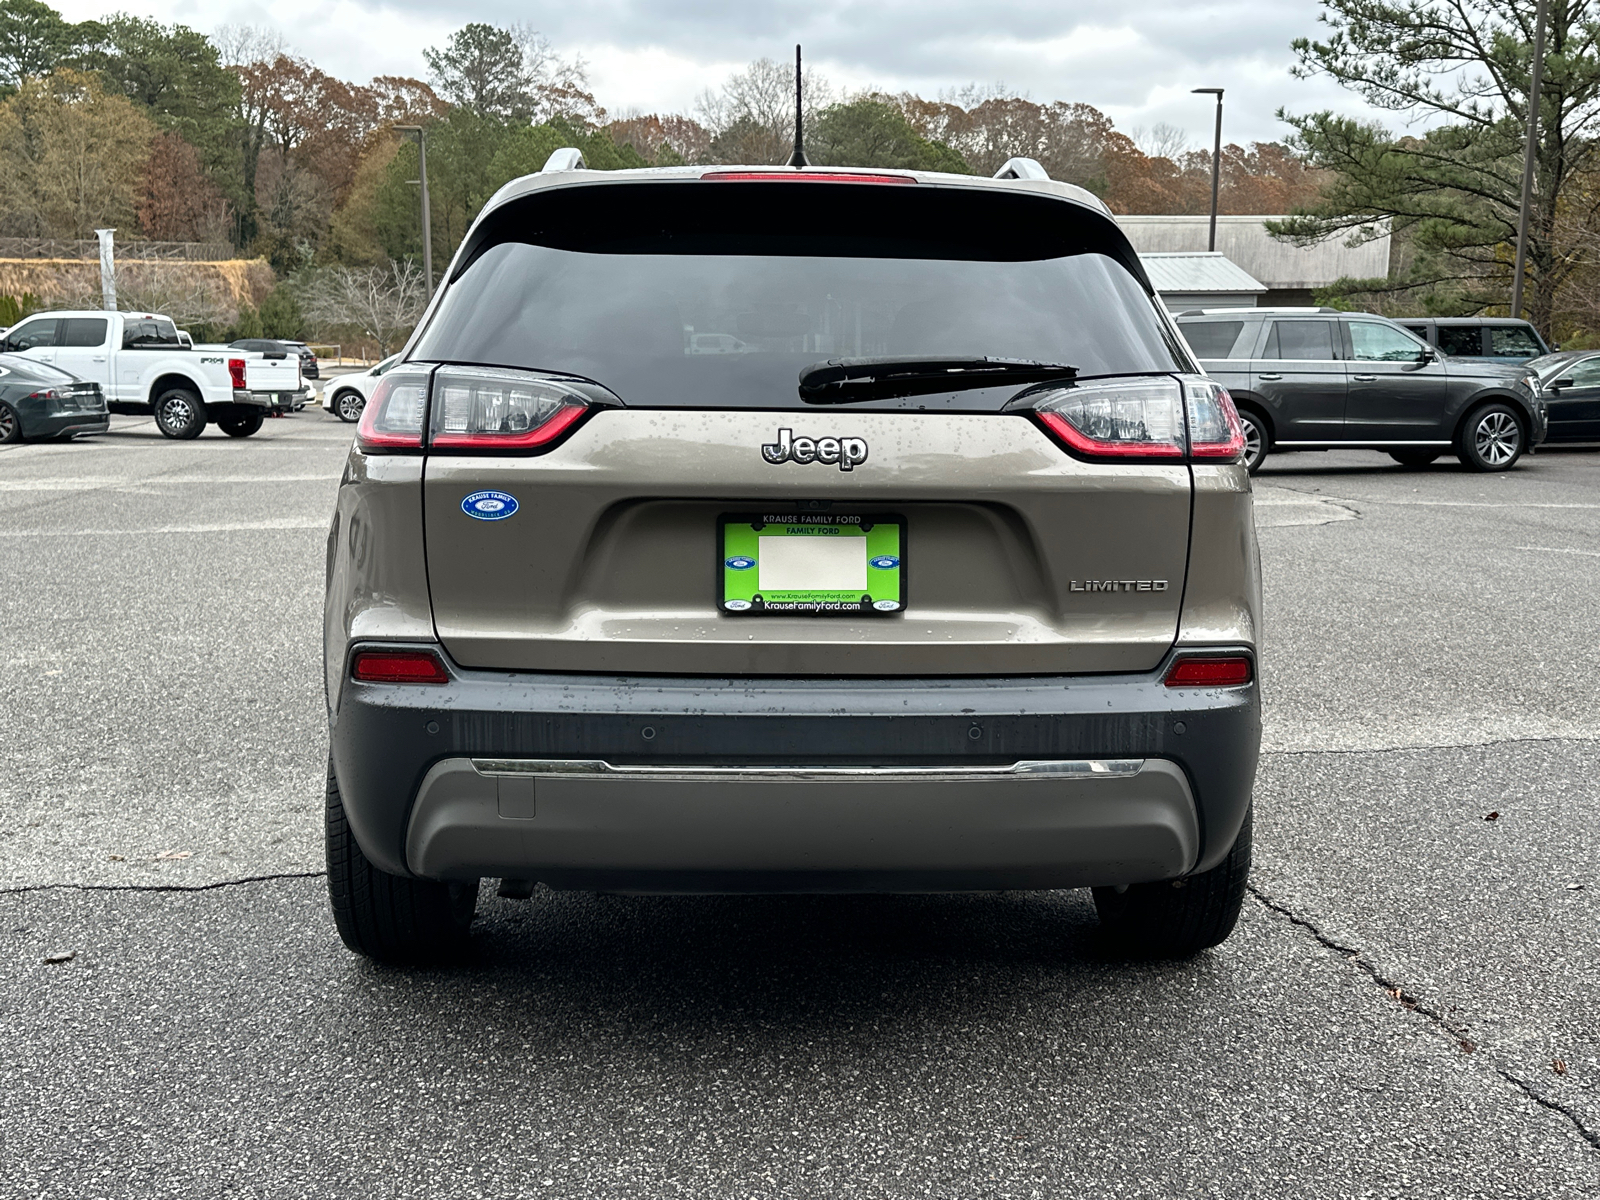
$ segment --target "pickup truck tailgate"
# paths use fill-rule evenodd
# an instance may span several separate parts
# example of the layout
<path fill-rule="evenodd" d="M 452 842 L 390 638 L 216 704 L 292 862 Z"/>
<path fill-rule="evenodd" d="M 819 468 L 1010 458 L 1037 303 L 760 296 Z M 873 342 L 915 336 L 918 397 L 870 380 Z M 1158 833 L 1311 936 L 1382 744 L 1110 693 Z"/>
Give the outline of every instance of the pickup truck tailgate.
<path fill-rule="evenodd" d="M 283 358 L 267 358 L 259 352 L 246 353 L 246 380 L 248 390 L 252 392 L 295 392 L 301 387 L 300 364 L 298 356 L 291 355 Z"/>

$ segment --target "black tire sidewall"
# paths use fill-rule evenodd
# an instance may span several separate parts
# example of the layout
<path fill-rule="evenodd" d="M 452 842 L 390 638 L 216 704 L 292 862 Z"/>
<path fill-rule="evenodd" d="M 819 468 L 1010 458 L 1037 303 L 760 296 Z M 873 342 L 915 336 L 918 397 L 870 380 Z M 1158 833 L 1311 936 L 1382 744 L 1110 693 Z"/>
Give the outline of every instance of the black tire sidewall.
<path fill-rule="evenodd" d="M 354 423 L 358 420 L 365 403 L 365 398 L 358 392 L 349 389 L 345 389 L 335 395 L 332 407 L 335 415 L 342 421 L 349 423 Z M 352 399 L 356 402 L 354 416 L 346 416 L 344 409 L 345 401 Z"/>
<path fill-rule="evenodd" d="M 10 430 L 0 430 L 0 444 L 20 442 L 23 438 L 22 424 L 19 413 L 8 404 L 0 403 L 0 415 L 10 414 Z"/>
<path fill-rule="evenodd" d="M 176 440 L 188 440 L 199 437 L 203 431 L 207 420 L 203 403 L 195 393 L 185 388 L 171 388 L 159 395 L 152 406 L 152 410 L 158 430 L 166 437 Z M 162 409 L 173 396 L 182 396 L 191 407 L 191 420 L 179 428 L 170 428 L 162 421 Z"/>
<path fill-rule="evenodd" d="M 1456 453 L 1460 461 L 1471 470 L 1481 472 L 1495 472 L 1508 470 L 1515 466 L 1527 451 L 1528 435 L 1527 425 L 1520 414 L 1511 405 L 1497 401 L 1480 406 L 1471 412 L 1464 423 L 1457 442 Z M 1479 456 L 1476 447 L 1476 431 L 1485 418 L 1495 412 L 1502 412 L 1510 416 L 1516 424 L 1518 431 L 1518 448 L 1510 461 L 1502 465 L 1489 464 Z"/>

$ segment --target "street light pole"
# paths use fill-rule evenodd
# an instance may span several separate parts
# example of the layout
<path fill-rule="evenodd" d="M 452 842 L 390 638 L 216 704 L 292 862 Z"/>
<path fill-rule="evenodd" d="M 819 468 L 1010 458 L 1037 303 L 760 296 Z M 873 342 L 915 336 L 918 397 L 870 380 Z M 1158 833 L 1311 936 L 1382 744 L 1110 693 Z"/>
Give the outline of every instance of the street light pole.
<path fill-rule="evenodd" d="M 415 133 L 418 139 L 419 153 L 420 199 L 424 270 L 426 284 L 426 296 L 431 299 L 434 288 L 434 277 L 432 261 L 430 200 L 426 164 L 426 140 L 425 129 L 421 126 L 413 125 L 397 126 L 395 131 L 403 133 Z"/>
<path fill-rule="evenodd" d="M 1198 88 L 1192 90 L 1192 94 L 1215 94 L 1216 100 L 1213 171 L 1208 250 L 1215 252 L 1220 182 L 1220 156 L 1222 141 L 1223 88 Z"/>
<path fill-rule="evenodd" d="M 1528 230 L 1534 178 L 1547 11 L 1547 0 L 1538 0 L 1532 61 L 1525 151 L 1510 315 L 1515 318 L 1522 318 Z"/>

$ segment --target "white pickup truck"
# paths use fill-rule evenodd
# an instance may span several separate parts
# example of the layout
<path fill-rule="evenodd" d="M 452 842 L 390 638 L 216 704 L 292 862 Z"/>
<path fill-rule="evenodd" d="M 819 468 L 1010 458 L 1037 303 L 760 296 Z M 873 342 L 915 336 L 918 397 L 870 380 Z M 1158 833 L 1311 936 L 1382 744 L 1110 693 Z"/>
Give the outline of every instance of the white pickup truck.
<path fill-rule="evenodd" d="M 101 385 L 112 413 L 153 414 L 160 433 L 176 440 L 198 437 L 209 420 L 230 436 L 247 437 L 259 430 L 267 413 L 285 397 L 302 388 L 298 356 L 269 357 L 259 351 L 235 350 L 220 346 L 185 346 L 173 321 L 161 315 L 88 310 L 39 313 L 15 324 L 0 341 L 0 351 L 34 358 Z"/>

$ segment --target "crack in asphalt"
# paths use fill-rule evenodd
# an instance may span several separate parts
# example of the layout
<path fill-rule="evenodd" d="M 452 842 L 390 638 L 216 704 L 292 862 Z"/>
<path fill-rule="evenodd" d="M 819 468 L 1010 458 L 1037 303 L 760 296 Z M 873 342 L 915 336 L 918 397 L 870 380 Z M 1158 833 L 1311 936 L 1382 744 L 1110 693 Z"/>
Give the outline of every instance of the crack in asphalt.
<path fill-rule="evenodd" d="M 16 895 L 57 890 L 92 892 L 166 892 L 189 893 L 210 891 L 256 883 L 289 880 L 325 878 L 326 871 L 291 872 L 244 877 L 201 884 L 95 884 L 53 883 L 12 887 L 0 887 L 0 895 Z"/>
<path fill-rule="evenodd" d="M 1263 907 L 1285 918 L 1292 924 L 1305 930 L 1325 948 L 1339 953 L 1362 970 L 1405 1010 L 1422 1014 L 1438 1028 L 1451 1036 L 1466 1054 L 1481 1049 L 1466 1039 L 1463 1031 L 1453 1028 L 1448 1018 L 1405 990 L 1401 984 L 1388 978 L 1363 956 L 1359 948 L 1342 944 L 1329 937 L 1314 924 L 1285 905 L 1270 898 L 1253 885 L 1247 885 L 1248 893 Z M 1580 1116 L 1560 1102 L 1540 1093 L 1528 1082 L 1491 1061 L 1488 1066 L 1494 1073 L 1540 1106 L 1567 1118 L 1575 1131 L 1596 1151 L 1600 1151 L 1600 1132 L 1589 1128 Z"/>
<path fill-rule="evenodd" d="M 1503 746 L 1516 746 L 1546 744 L 1572 744 L 1583 745 L 1600 740 L 1600 732 L 1587 735 L 1561 735 L 1557 736 L 1491 739 L 1479 742 L 1423 742 L 1381 747 L 1339 747 L 1296 749 L 1263 749 L 1260 753 L 1261 758 L 1278 757 L 1332 755 L 1377 755 L 1442 750 L 1467 750 Z"/>

